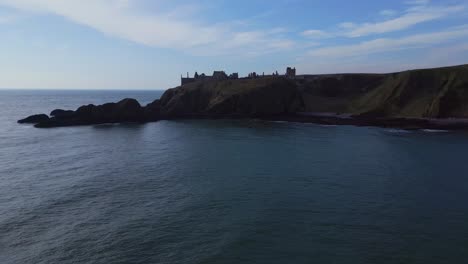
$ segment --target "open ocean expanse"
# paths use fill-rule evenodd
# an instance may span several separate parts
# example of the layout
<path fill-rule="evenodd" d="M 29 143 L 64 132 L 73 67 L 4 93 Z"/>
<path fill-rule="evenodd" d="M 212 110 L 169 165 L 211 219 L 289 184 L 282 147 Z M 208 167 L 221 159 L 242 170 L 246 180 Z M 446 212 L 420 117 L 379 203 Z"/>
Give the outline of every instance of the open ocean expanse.
<path fill-rule="evenodd" d="M 16 121 L 31 114 L 48 113 L 56 108 L 75 109 L 83 104 L 113 102 L 128 97 L 136 98 L 144 105 L 161 96 L 161 91 L 25 91 L 2 90 L 0 96 L 0 264 L 57 263 L 291 263 L 468 263 L 468 133 L 435 131 L 410 132 L 377 128 L 343 126 L 329 127 L 310 124 L 280 123 L 250 120 L 236 121 L 211 120 L 165 121 L 147 124 L 126 124 L 44 129 L 37 129 L 29 125 L 17 125 Z"/>

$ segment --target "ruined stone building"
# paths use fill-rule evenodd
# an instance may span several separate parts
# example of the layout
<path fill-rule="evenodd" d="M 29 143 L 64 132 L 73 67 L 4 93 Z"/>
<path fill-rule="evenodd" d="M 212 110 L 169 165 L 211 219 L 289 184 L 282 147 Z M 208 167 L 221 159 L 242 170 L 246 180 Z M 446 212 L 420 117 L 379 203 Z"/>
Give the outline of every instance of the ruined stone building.
<path fill-rule="evenodd" d="M 239 73 L 233 73 L 229 75 L 226 74 L 225 71 L 214 71 L 212 76 L 208 76 L 203 73 L 199 75 L 198 72 L 195 72 L 194 77 L 190 77 L 188 72 L 186 77 L 181 76 L 181 85 L 183 85 L 194 82 L 199 81 L 204 81 L 215 80 L 220 81 L 232 79 L 239 79 Z M 251 72 L 245 78 L 251 79 L 256 78 L 262 78 L 270 76 L 281 76 L 277 71 L 271 74 L 266 76 L 264 72 L 260 75 L 255 72 Z M 285 75 L 281 75 L 290 78 L 296 78 L 296 68 L 287 67 Z"/>
<path fill-rule="evenodd" d="M 296 68 L 294 68 L 288 67 L 286 71 L 286 76 L 292 78 L 296 77 Z"/>
<path fill-rule="evenodd" d="M 219 81 L 231 79 L 238 79 L 240 74 L 236 73 L 232 73 L 232 74 L 228 76 L 224 71 L 214 71 L 212 76 L 208 76 L 203 73 L 199 75 L 196 71 L 193 78 L 188 76 L 190 75 L 187 72 L 187 77 L 182 77 L 181 75 L 181 85 L 183 85 L 194 82 L 198 81 L 202 81 L 207 80 L 205 81 L 211 80 L 215 80 Z"/>

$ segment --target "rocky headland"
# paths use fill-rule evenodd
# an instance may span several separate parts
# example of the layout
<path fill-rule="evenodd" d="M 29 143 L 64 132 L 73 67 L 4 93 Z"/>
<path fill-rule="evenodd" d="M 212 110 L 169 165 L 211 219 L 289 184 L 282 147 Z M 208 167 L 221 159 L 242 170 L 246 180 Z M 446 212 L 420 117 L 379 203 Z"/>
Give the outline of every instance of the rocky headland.
<path fill-rule="evenodd" d="M 468 65 L 441 68 L 417 70 L 386 74 L 352 74 L 304 75 L 293 78 L 278 76 L 217 81 L 213 80 L 195 82 L 167 90 L 159 99 L 143 107 L 136 99 L 125 99 L 119 102 L 100 105 L 84 105 L 73 111 L 57 109 L 47 115 L 43 114 L 31 116 L 17 122 L 22 123 L 31 123 L 40 128 L 128 122 L 152 122 L 160 120 L 195 118 L 255 118 L 269 120 L 307 122 L 334 125 L 350 125 L 392 127 L 408 129 L 468 129 Z"/>

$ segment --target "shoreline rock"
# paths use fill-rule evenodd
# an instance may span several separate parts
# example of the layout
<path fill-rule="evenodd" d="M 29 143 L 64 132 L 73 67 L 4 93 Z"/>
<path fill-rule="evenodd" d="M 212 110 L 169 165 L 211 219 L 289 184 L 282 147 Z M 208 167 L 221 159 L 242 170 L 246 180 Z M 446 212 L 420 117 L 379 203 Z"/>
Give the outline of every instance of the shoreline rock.
<path fill-rule="evenodd" d="M 89 106 L 80 107 L 80 112 L 75 111 L 69 112 L 67 110 L 67 115 L 58 117 L 54 116 L 49 118 L 46 114 L 34 115 L 17 122 L 23 124 L 33 124 L 37 128 L 47 128 L 77 126 L 95 125 L 113 123 L 143 123 L 156 122 L 162 120 L 207 119 L 217 120 L 224 119 L 256 119 L 268 121 L 279 121 L 301 123 L 309 123 L 325 125 L 345 125 L 388 128 L 398 128 L 408 130 L 433 129 L 434 130 L 468 130 L 468 119 L 447 118 L 435 119 L 411 118 L 377 118 L 361 117 L 357 116 L 331 115 L 327 113 L 298 113 L 283 115 L 266 115 L 248 116 L 235 114 L 229 115 L 203 114 L 186 114 L 171 118 L 161 116 L 157 110 L 149 108 L 143 108 L 142 116 L 132 118 L 114 117 L 108 119 L 104 118 L 90 118 L 95 108 L 99 109 L 100 106 L 87 105 Z M 111 108 L 109 104 L 105 106 Z"/>
<path fill-rule="evenodd" d="M 35 124 L 43 122 L 47 122 L 49 120 L 49 116 L 48 116 L 45 114 L 39 114 L 35 115 L 32 115 L 23 119 L 16 121 L 20 124 Z"/>
<path fill-rule="evenodd" d="M 79 107 L 76 111 L 57 109 L 51 112 L 50 117 L 46 115 L 35 115 L 19 121 L 19 122 L 30 121 L 27 123 L 35 124 L 35 127 L 40 128 L 47 128 L 71 126 L 92 125 L 108 123 L 142 122 L 155 121 L 159 119 L 159 113 L 156 106 L 158 102 L 154 102 L 147 107 L 142 107 L 138 101 L 134 99 L 128 98 L 115 103 L 108 103 L 101 105 L 86 105 Z"/>

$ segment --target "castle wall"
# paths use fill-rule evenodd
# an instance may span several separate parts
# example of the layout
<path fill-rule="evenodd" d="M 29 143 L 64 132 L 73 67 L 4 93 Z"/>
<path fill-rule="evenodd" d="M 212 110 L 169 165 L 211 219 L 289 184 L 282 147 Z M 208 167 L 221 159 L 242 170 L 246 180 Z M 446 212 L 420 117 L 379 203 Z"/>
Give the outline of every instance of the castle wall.
<path fill-rule="evenodd" d="M 183 85 L 195 82 L 195 78 L 181 78 L 181 85 Z"/>

